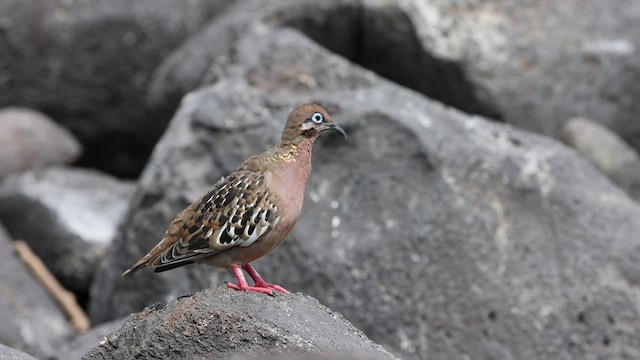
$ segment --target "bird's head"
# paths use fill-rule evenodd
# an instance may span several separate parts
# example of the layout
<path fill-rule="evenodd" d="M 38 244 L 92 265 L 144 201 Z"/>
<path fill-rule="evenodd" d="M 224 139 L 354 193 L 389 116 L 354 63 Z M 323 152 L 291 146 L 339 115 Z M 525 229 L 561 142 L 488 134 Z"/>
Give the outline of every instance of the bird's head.
<path fill-rule="evenodd" d="M 303 104 L 294 108 L 289 115 L 282 136 L 282 142 L 290 142 L 302 138 L 311 138 L 315 139 L 318 135 L 326 130 L 333 130 L 338 132 L 346 138 L 346 132 L 339 126 L 333 123 L 330 116 L 326 110 L 320 106 L 315 104 Z"/>

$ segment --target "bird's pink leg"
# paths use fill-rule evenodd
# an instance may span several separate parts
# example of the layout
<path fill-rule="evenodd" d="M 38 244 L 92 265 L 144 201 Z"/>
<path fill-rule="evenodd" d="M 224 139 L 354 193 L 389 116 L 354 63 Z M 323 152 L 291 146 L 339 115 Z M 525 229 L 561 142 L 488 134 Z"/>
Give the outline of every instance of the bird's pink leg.
<path fill-rule="evenodd" d="M 239 284 L 227 283 L 227 287 L 238 290 L 253 291 L 265 293 L 272 295 L 273 293 L 272 289 L 267 287 L 255 286 L 249 286 L 242 272 L 242 269 L 237 265 L 232 265 L 232 269 L 238 281 Z"/>
<path fill-rule="evenodd" d="M 289 293 L 289 291 L 278 285 L 265 282 L 255 269 L 248 263 L 241 267 L 247 272 L 254 282 L 256 287 L 263 288 L 273 289 L 285 293 Z"/>

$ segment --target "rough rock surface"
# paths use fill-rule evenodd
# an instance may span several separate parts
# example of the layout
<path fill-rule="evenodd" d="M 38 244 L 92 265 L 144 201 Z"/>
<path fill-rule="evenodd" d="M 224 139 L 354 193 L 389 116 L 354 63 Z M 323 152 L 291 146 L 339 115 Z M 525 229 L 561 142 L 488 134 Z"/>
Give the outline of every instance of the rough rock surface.
<path fill-rule="evenodd" d="M 0 339 L 0 343 L 26 352 L 40 358 L 45 358 L 51 354 L 63 343 L 71 337 L 73 330 L 63 314 L 41 286 L 31 275 L 26 267 L 17 259 L 12 247 L 12 242 L 4 229 L 0 226 L 0 281 Z M 1 356 L 11 353 L 9 351 L 0 347 L 0 359 L 6 359 Z"/>
<path fill-rule="evenodd" d="M 153 81 L 156 98 L 179 100 L 181 96 L 205 83 L 217 82 L 220 73 L 236 55 L 233 45 L 226 50 L 221 44 L 239 37 L 238 33 L 257 27 L 290 25 L 296 27 L 327 48 L 402 85 L 412 88 L 440 101 L 471 113 L 502 119 L 511 124 L 548 135 L 559 136 L 564 120 L 576 116 L 585 116 L 604 124 L 640 150 L 640 103 L 636 100 L 640 94 L 640 58 L 636 55 L 640 44 L 640 2 L 633 0 L 610 2 L 595 0 L 490 1 L 482 0 L 455 2 L 448 0 L 423 1 L 419 0 L 333 0 L 321 1 L 299 1 L 255 2 L 225 18 L 229 32 L 220 31 L 223 22 L 212 23 L 203 37 L 192 39 L 200 50 L 194 52 L 194 44 L 184 45 L 163 62 Z"/>
<path fill-rule="evenodd" d="M 216 85 L 187 95 L 143 174 L 128 220 L 103 263 L 93 289 L 92 318 L 99 322 L 141 309 L 145 305 L 201 288 L 210 281 L 202 267 L 193 266 L 157 274 L 144 269 L 129 279 L 120 279 L 120 273 L 156 243 L 175 214 L 248 156 L 276 142 L 288 112 L 298 103 L 313 101 L 325 105 L 350 137 L 321 136 L 314 153 L 314 164 L 303 214 L 291 238 L 279 249 L 256 263 L 266 279 L 311 295 L 339 311 L 374 340 L 405 359 L 493 358 L 506 359 L 636 358 L 640 356 L 640 313 L 638 309 L 640 207 L 574 151 L 551 139 L 461 113 L 388 82 L 326 51 L 295 30 L 280 30 L 254 25 L 233 42 L 233 56 L 221 70 Z M 208 43 L 204 37 L 190 50 L 195 58 L 217 42 L 216 31 Z"/>
<path fill-rule="evenodd" d="M 56 165 L 62 165 L 71 163 L 79 157 L 81 152 L 81 147 L 77 140 L 65 129 L 56 124 L 53 120 L 43 114 L 33 110 L 23 108 L 9 107 L 0 110 L 0 179 L 15 173 Z"/>
<path fill-rule="evenodd" d="M 81 163 L 125 176 L 138 175 L 156 141 L 165 127 L 171 113 L 150 113 L 145 105 L 146 89 L 150 74 L 161 59 L 210 19 L 230 2 L 220 0 L 198 0 L 186 1 L 164 0 L 72 0 L 58 1 L 22 0 L 5 0 L 0 2 L 0 94 L 0 106 L 17 105 L 38 109 L 53 117 L 74 133 L 86 148 Z"/>
<path fill-rule="evenodd" d="M 640 202 L 640 156 L 636 150 L 630 146 L 616 134 L 600 124 L 584 118 L 574 118 L 567 122 L 563 128 L 562 137 L 563 141 L 574 148 L 588 159 L 614 182 L 628 192 L 630 196 Z"/>
<path fill-rule="evenodd" d="M 281 354 L 275 355 L 253 354 L 243 354 L 241 355 L 234 355 L 228 359 L 231 360 L 379 360 L 388 359 L 388 355 L 379 355 L 379 356 L 371 354 L 294 354 L 285 355 Z"/>
<path fill-rule="evenodd" d="M 133 193 L 134 185 L 93 170 L 74 168 L 51 168 L 7 178 L 0 186 L 0 222 L 5 225 L 14 238 L 26 240 L 63 285 L 76 293 L 87 293 L 99 260 L 115 235 L 117 228 L 123 219 L 129 201 Z"/>
<path fill-rule="evenodd" d="M 37 359 L 21 351 L 11 348 L 0 343 L 0 359 L 3 360 L 35 360 Z"/>
<path fill-rule="evenodd" d="M 138 358 L 169 359 L 182 358 L 223 359 L 239 353 L 243 354 L 367 354 L 376 359 L 395 359 L 386 350 L 374 343 L 339 314 L 330 310 L 311 297 L 299 294 L 269 296 L 264 294 L 240 292 L 222 286 L 199 292 L 191 296 L 183 297 L 166 305 L 155 304 L 136 314 L 126 321 L 122 328 L 107 336 L 103 342 L 87 354 L 83 359 L 127 359 Z"/>

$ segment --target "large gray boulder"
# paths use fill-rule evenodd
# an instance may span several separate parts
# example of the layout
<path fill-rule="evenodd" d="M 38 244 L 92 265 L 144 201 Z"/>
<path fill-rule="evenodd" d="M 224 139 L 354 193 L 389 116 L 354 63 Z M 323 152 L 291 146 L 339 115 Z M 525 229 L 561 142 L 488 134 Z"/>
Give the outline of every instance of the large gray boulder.
<path fill-rule="evenodd" d="M 38 282 L 31 275 L 26 266 L 17 259 L 12 247 L 12 241 L 4 229 L 0 227 L 0 291 L 0 343 L 21 350 L 39 358 L 46 358 L 55 352 L 57 348 L 70 339 L 74 332 L 70 324 L 61 311 Z M 0 360 L 12 353 L 0 345 Z M 19 358 L 17 353 L 6 359 Z"/>
<path fill-rule="evenodd" d="M 150 113 L 145 105 L 146 88 L 150 75 L 157 64 L 186 38 L 227 6 L 228 1 L 216 0 L 177 1 L 173 0 L 101 0 L 85 1 L 75 0 L 50 2 L 37 0 L 5 0 L 0 2 L 0 54 L 0 106 L 17 105 L 38 109 L 53 117 L 76 135 L 85 147 L 82 163 L 125 176 L 136 176 L 144 164 L 153 146 L 165 127 L 172 113 Z"/>
<path fill-rule="evenodd" d="M 99 261 L 116 233 L 117 228 L 123 220 L 128 203 L 134 191 L 134 184 L 120 180 L 94 170 L 75 168 L 51 168 L 43 170 L 26 173 L 8 178 L 0 185 L 0 223 L 3 223 L 14 238 L 26 240 L 61 283 L 68 289 L 85 298 L 92 281 Z"/>
<path fill-rule="evenodd" d="M 640 43 L 640 2 L 633 0 L 610 1 L 590 0 L 493 1 L 473 0 L 461 3 L 444 0 L 427 1 L 419 0 L 355 0 L 299 1 L 283 0 L 243 4 L 223 21 L 217 21 L 166 59 L 154 76 L 152 94 L 160 102 L 169 99 L 176 103 L 181 96 L 203 84 L 216 82 L 235 54 L 234 48 L 221 45 L 238 37 L 237 33 L 252 27 L 293 26 L 327 48 L 404 86 L 414 89 L 442 102 L 471 113 L 497 118 L 514 125 L 548 135 L 559 136 L 564 120 L 576 116 L 585 116 L 604 124 L 640 150 L 640 103 L 634 100 L 640 96 L 640 58 L 636 56 Z"/>
<path fill-rule="evenodd" d="M 134 358 L 157 359 L 195 358 L 210 359 L 226 359 L 238 354 L 299 354 L 365 355 L 370 359 L 396 359 L 381 347 L 374 343 L 339 314 L 327 308 L 311 297 L 299 294 L 269 296 L 264 294 L 239 292 L 222 286 L 175 300 L 166 305 L 155 304 L 130 317 L 120 329 L 107 336 L 101 343 L 84 356 L 84 360 L 99 359 L 130 359 Z"/>
<path fill-rule="evenodd" d="M 456 111 L 382 79 L 321 48 L 296 31 L 254 25 L 233 41 L 234 55 L 218 74 L 220 80 L 213 86 L 187 95 L 143 174 L 129 216 L 104 261 L 93 289 L 91 312 L 94 321 L 104 321 L 220 281 L 219 273 L 195 265 L 158 274 L 143 270 L 124 280 L 119 274 L 159 240 L 172 217 L 246 157 L 266 148 L 278 140 L 287 113 L 297 104 L 310 101 L 325 105 L 350 136 L 348 140 L 324 135 L 315 146 L 314 164 L 303 214 L 290 239 L 274 253 L 256 262 L 266 279 L 312 295 L 343 314 L 373 340 L 406 359 L 492 358 L 509 359 L 634 358 L 640 356 L 640 313 L 637 306 L 640 207 L 575 152 L 554 140 Z M 188 48 L 196 58 L 205 47 Z"/>

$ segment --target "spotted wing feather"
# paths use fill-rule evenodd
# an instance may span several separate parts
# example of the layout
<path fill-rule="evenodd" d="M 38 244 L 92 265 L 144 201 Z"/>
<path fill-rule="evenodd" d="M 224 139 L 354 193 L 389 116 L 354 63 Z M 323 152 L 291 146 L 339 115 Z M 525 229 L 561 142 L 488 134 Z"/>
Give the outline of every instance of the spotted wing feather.
<path fill-rule="evenodd" d="M 170 225 L 163 240 L 159 243 L 144 257 L 124 274 L 145 266 L 152 266 L 157 271 L 163 271 L 188 264 L 223 251 L 235 246 L 246 247 L 256 242 L 273 229 L 279 220 L 278 211 L 274 197 L 267 191 L 264 174 L 247 171 L 237 171 L 219 181 L 207 194 L 180 213 Z"/>

